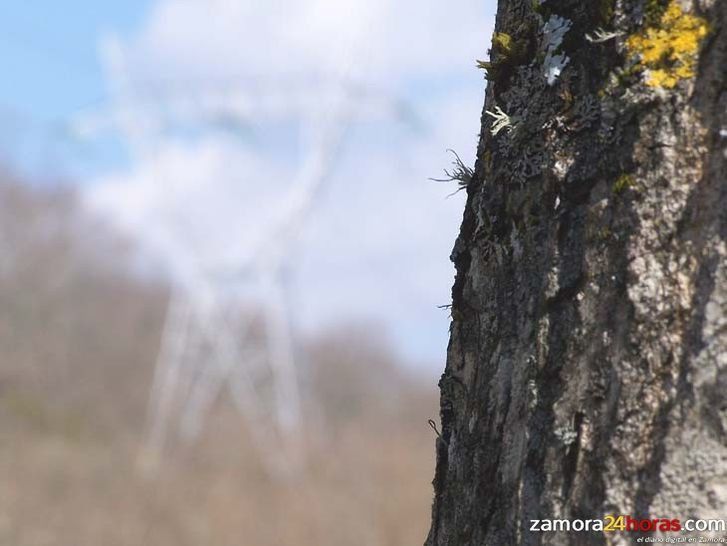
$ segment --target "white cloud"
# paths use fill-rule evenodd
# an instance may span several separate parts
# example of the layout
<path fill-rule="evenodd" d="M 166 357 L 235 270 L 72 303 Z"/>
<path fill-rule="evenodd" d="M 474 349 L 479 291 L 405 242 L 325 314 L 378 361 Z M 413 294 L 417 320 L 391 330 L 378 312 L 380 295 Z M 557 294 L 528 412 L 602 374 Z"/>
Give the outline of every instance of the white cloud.
<path fill-rule="evenodd" d="M 312 219 L 302 233 L 293 274 L 297 317 L 305 330 L 314 330 L 352 316 L 384 321 L 408 356 L 442 361 L 446 345 L 448 316 L 435 305 L 448 303 L 453 271 L 448 258 L 460 222 L 464 193 L 445 199 L 457 187 L 428 181 L 452 160 L 444 149 L 454 147 L 467 162 L 473 161 L 484 89 L 483 79 L 474 67 L 474 59 L 484 55 L 492 24 L 483 2 L 470 0 L 452 4 L 406 0 L 335 0 L 234 2 L 229 0 L 160 0 L 135 37 L 120 42 L 135 100 L 144 100 L 144 90 L 153 87 L 159 96 L 188 94 L 188 107 L 202 113 L 212 101 L 223 113 L 240 112 L 240 91 L 257 87 L 268 104 L 275 93 L 310 112 L 331 110 L 328 88 L 305 87 L 304 82 L 334 72 L 344 62 L 351 62 L 357 85 L 406 102 L 421 123 L 409 128 L 380 108 L 373 117 L 363 104 L 355 103 L 353 124 L 326 191 L 318 197 Z M 295 132 L 299 129 L 287 110 L 282 116 L 249 120 L 250 139 L 232 138 L 199 119 L 193 121 L 194 135 L 156 132 L 153 152 L 139 155 L 127 171 L 109 173 L 88 187 L 88 203 L 146 242 L 151 252 L 164 258 L 172 269 L 184 270 L 200 256 L 207 262 L 233 261 L 261 235 L 288 190 L 300 159 Z M 148 106 L 137 106 L 137 115 L 153 115 Z M 215 101 L 209 98 L 210 89 L 216 89 Z M 254 104 L 244 112 L 256 112 Z"/>
<path fill-rule="evenodd" d="M 303 75 L 337 68 L 345 56 L 366 70 L 367 78 L 379 81 L 426 75 L 441 77 L 473 66 L 475 57 L 483 56 L 490 39 L 493 4 L 479 0 L 464 0 L 456 4 L 424 0 L 295 0 L 281 1 L 159 0 L 132 45 L 135 61 L 154 74 L 161 67 L 167 67 L 172 75 L 178 71 L 229 74 L 232 69 L 260 76 L 294 72 Z"/>
<path fill-rule="evenodd" d="M 87 205 L 111 218 L 123 231 L 142 239 L 148 253 L 163 262 L 173 271 L 187 273 L 203 264 L 209 267 L 221 267 L 242 258 L 246 249 L 252 249 L 259 243 L 273 217 L 290 172 L 258 157 L 226 138 L 212 137 L 191 144 L 171 139 L 160 143 L 154 154 L 143 157 L 133 165 L 130 172 L 110 174 L 89 188 L 86 194 Z"/>

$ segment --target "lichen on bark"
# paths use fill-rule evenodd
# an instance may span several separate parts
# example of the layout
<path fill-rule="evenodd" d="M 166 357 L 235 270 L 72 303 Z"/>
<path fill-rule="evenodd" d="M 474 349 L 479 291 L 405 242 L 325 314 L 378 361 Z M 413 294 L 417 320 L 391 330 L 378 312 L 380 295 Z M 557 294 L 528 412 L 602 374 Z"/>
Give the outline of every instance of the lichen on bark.
<path fill-rule="evenodd" d="M 642 68 L 629 50 L 628 38 L 648 31 L 653 0 L 583 2 L 579 0 L 500 0 L 495 31 L 509 36 L 521 49 L 517 60 L 498 64 L 488 84 L 474 176 L 470 180 L 461 231 L 451 254 L 457 271 L 453 292 L 452 325 L 446 368 L 441 380 L 442 441 L 438 442 L 434 505 L 427 546 L 539 544 L 626 544 L 626 537 L 600 533 L 531 533 L 528 521 L 546 518 L 601 518 L 607 513 L 661 517 L 715 516 L 727 503 L 727 407 L 722 394 L 727 383 L 725 268 L 727 141 L 720 133 L 727 128 L 727 1 L 680 1 L 680 9 L 708 22 L 712 32 L 700 39 L 692 78 L 680 78 L 673 87 L 643 85 Z M 551 87 L 544 76 L 543 24 L 554 16 L 571 22 L 558 50 L 570 59 Z M 491 131 L 496 107 L 518 122 L 512 131 Z M 598 43 L 585 38 L 601 27 L 617 36 Z M 660 17 L 669 9 L 669 2 L 661 2 Z"/>
<path fill-rule="evenodd" d="M 627 49 L 631 55 L 636 56 L 639 67 L 647 72 L 646 84 L 652 87 L 674 88 L 681 80 L 694 78 L 699 49 L 702 41 L 707 35 L 709 27 L 705 19 L 685 12 L 676 0 L 672 0 L 656 24 L 630 36 L 626 42 Z"/>

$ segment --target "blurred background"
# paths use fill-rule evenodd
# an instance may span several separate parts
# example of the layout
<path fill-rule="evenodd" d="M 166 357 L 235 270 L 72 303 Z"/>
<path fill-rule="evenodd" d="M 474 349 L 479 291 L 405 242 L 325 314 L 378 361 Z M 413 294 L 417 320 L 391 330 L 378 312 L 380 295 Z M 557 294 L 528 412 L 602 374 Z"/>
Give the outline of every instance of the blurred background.
<path fill-rule="evenodd" d="M 0 546 L 197 545 L 373 546 L 422 544 L 428 528 L 436 435 L 426 422 L 438 418 L 437 379 L 445 363 L 453 269 L 448 257 L 459 227 L 464 196 L 455 183 L 434 182 L 458 152 L 465 164 L 473 165 L 485 84 L 474 60 L 486 58 L 495 10 L 494 0 L 445 2 L 402 0 L 131 0 L 114 2 L 26 0 L 0 6 L 0 65 L 7 83 L 0 88 Z"/>

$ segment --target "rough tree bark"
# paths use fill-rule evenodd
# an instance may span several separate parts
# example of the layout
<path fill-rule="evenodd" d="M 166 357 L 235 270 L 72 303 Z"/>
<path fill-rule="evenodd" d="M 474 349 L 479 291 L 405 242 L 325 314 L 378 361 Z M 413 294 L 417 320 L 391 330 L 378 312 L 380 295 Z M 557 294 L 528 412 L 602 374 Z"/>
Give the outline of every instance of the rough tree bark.
<path fill-rule="evenodd" d="M 442 436 L 438 439 L 432 524 L 426 545 L 619 544 L 628 540 L 617 533 L 533 533 L 529 520 L 546 518 L 600 518 L 609 513 L 640 517 L 727 517 L 727 377 L 725 256 L 727 167 L 727 0 L 500 0 L 490 62 L 482 64 L 489 78 L 474 176 L 467 182 L 467 201 L 460 233 L 452 254 L 457 273 L 453 289 L 452 324 L 446 369 L 440 381 Z"/>

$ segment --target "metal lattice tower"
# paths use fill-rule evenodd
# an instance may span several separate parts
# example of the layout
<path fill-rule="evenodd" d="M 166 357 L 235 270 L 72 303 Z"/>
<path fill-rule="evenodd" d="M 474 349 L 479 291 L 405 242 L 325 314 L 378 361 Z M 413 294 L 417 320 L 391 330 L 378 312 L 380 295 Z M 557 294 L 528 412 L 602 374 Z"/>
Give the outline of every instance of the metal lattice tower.
<path fill-rule="evenodd" d="M 188 258 L 175 274 L 150 395 L 144 469 L 154 470 L 172 433 L 189 440 L 198 436 L 213 405 L 225 388 L 229 393 L 270 473 L 286 476 L 301 463 L 301 402 L 286 278 L 291 268 L 292 253 L 325 185 L 354 114 L 359 119 L 370 115 L 401 116 L 404 109 L 393 101 L 366 93 L 362 87 L 353 85 L 347 71 L 336 74 L 323 89 L 286 85 L 258 86 L 252 90 L 242 82 L 223 97 L 211 90 L 200 98 L 179 93 L 165 99 L 166 108 L 158 109 L 135 87 L 122 47 L 111 47 L 108 53 L 114 103 L 109 111 L 81 116 L 75 121 L 78 132 L 89 136 L 108 128 L 120 135 L 135 160 L 153 160 L 160 130 L 184 117 L 200 124 L 225 116 L 237 124 L 274 118 L 293 119 L 303 123 L 308 136 L 298 173 L 278 202 L 264 230 L 257 227 L 258 239 L 229 258 L 212 260 L 201 251 L 206 241 L 196 241 L 185 232 L 185 218 L 171 217 L 159 220 L 167 223 L 168 243 Z M 323 94 L 319 107 L 311 111 L 309 97 Z M 252 291 L 258 304 L 252 307 L 243 296 Z"/>

